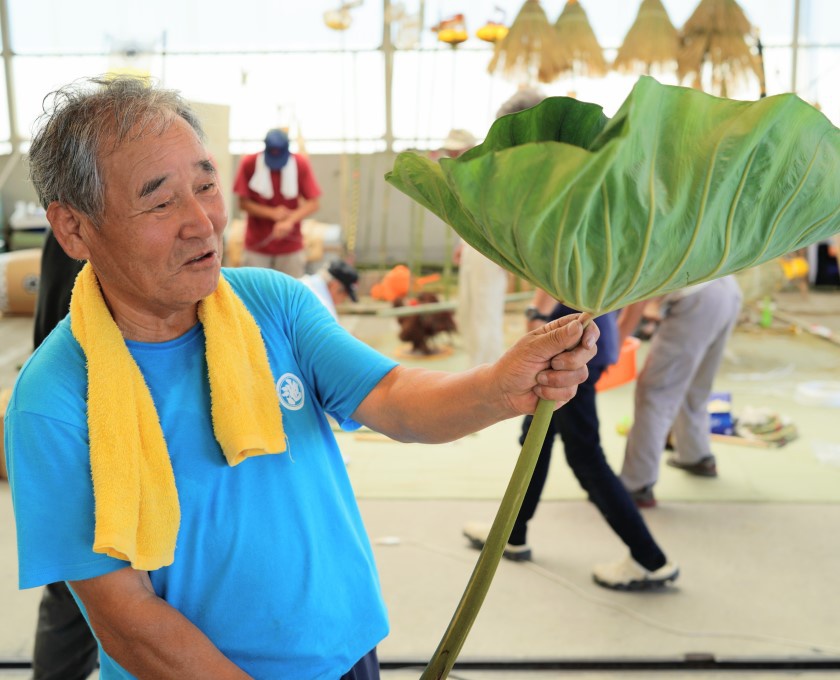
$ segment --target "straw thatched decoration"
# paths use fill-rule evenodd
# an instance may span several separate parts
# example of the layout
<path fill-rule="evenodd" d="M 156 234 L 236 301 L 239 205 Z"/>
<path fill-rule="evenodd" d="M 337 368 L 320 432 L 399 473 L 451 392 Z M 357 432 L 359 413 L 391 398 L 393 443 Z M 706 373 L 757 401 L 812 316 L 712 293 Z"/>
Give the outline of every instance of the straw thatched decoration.
<path fill-rule="evenodd" d="M 577 0 L 567 0 L 563 10 L 557 20 L 554 26 L 565 63 L 564 71 L 571 71 L 574 75 L 597 76 L 605 75 L 607 69 L 607 65 L 603 55 L 603 51 L 588 20 L 586 13 Z"/>
<path fill-rule="evenodd" d="M 711 82 L 710 93 L 726 97 L 732 86 L 752 74 L 761 82 L 762 76 L 759 59 L 753 51 L 754 29 L 736 0 L 701 0 L 699 5 L 681 31 L 681 47 L 678 58 L 678 74 L 681 80 L 690 76 L 694 87 L 702 89 L 704 66 L 708 64 L 711 68 Z"/>
<path fill-rule="evenodd" d="M 680 42 L 679 35 L 660 0 L 643 0 L 634 22 L 628 31 L 612 65 L 613 69 L 626 73 L 643 73 L 650 75 L 652 67 L 667 69 L 676 68 Z"/>
<path fill-rule="evenodd" d="M 557 43 L 556 31 L 549 21 L 538 0 L 526 0 L 505 37 L 495 44 L 494 54 L 488 66 L 488 72 L 495 73 L 498 68 L 506 78 L 528 82 L 533 82 L 534 78 L 544 83 L 552 82 L 566 66 Z"/>

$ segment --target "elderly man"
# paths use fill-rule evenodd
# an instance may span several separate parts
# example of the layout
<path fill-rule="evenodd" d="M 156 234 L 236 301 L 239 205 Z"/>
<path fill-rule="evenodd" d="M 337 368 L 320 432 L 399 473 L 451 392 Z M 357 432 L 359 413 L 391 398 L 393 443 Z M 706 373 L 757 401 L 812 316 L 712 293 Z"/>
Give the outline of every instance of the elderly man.
<path fill-rule="evenodd" d="M 177 94 L 130 78 L 117 78 L 61 90 L 30 148 L 31 175 L 57 239 L 71 258 L 88 260 L 75 285 L 70 312 L 22 369 L 7 412 L 7 451 L 17 527 L 21 588 L 67 580 L 100 644 L 101 678 L 378 678 L 375 646 L 388 634 L 388 623 L 372 553 L 326 411 L 347 429 L 360 423 L 400 441 L 433 443 L 453 440 L 505 418 L 533 412 L 540 397 L 565 404 L 586 377 L 598 333 L 569 316 L 526 335 L 497 362 L 458 375 L 400 366 L 345 333 L 303 283 L 281 273 L 259 268 L 221 269 L 222 233 L 228 218 L 198 120 Z"/>

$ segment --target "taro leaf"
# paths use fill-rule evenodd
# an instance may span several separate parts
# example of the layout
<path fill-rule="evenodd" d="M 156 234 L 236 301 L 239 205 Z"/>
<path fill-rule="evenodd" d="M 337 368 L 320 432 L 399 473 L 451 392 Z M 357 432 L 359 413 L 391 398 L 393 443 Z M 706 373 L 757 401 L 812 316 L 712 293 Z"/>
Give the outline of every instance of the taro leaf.
<path fill-rule="evenodd" d="M 751 267 L 840 232 L 840 131 L 813 107 L 790 93 L 749 102 L 721 99 L 687 88 L 662 85 L 650 77 L 642 77 L 613 119 L 607 120 L 598 106 L 563 97 L 548 98 L 536 107 L 496 120 L 483 143 L 457 159 L 442 159 L 439 164 L 409 151 L 399 155 L 386 180 L 451 224 L 463 239 L 492 260 L 576 308 L 598 314 L 641 300 Z"/>
<path fill-rule="evenodd" d="M 693 90 L 663 85 L 643 76 L 612 121 L 608 121 L 597 106 L 566 98 L 550 98 L 533 108 L 496 120 L 483 144 L 456 159 L 444 159 L 438 164 L 414 153 L 401 153 L 385 179 L 454 227 L 464 240 L 494 261 L 576 308 L 596 314 L 756 265 L 840 232 L 840 132 L 818 111 L 790 93 L 747 103 L 720 99 Z M 484 547 L 458 607 L 421 680 L 440 680 L 448 675 L 485 598 L 521 504 L 547 430 L 554 404 L 541 400 Z"/>

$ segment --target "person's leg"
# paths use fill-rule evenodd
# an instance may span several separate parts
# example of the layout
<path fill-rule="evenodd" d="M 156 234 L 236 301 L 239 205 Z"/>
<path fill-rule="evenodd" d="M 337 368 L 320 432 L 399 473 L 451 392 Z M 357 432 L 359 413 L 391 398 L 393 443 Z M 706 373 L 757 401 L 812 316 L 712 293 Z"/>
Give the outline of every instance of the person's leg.
<path fill-rule="evenodd" d="M 741 303 L 741 294 L 736 282 L 730 276 L 716 281 L 698 294 L 698 318 L 710 341 L 702 357 L 674 423 L 675 452 L 674 459 L 680 466 L 690 466 L 712 457 L 709 442 L 710 424 L 707 404 L 726 346 L 736 322 Z"/>
<path fill-rule="evenodd" d="M 272 268 L 272 262 L 273 256 L 260 253 L 248 250 L 244 250 L 241 257 L 241 266 L 247 267 Z"/>
<path fill-rule="evenodd" d="M 474 348 L 477 336 L 481 331 L 481 322 L 472 303 L 477 294 L 474 288 L 476 282 L 473 274 L 471 257 L 467 254 L 471 247 L 463 243 L 458 272 L 458 286 L 456 320 L 459 334 L 468 357 L 469 367 L 476 366 Z"/>
<path fill-rule="evenodd" d="M 46 585 L 40 602 L 33 657 L 33 680 L 84 680 L 96 669 L 98 656 L 98 646 L 75 600 L 64 582 Z"/>
<path fill-rule="evenodd" d="M 380 680 L 380 669 L 376 650 L 375 648 L 360 659 L 348 672 L 341 676 L 340 680 Z"/>
<path fill-rule="evenodd" d="M 556 411 L 553 418 L 563 443 L 566 460 L 581 485 L 618 537 L 627 545 L 634 560 L 650 571 L 655 571 L 666 563 L 666 557 L 653 538 L 633 500 L 606 460 L 600 441 L 595 385 L 602 372 L 600 368 L 590 367 L 590 377 L 578 389 L 576 396 L 564 406 Z"/>
<path fill-rule="evenodd" d="M 671 305 L 652 341 L 648 356 L 638 378 L 635 391 L 634 422 L 628 435 L 623 465 L 620 478 L 625 487 L 632 492 L 654 485 L 658 479 L 660 458 L 668 435 L 704 353 L 708 339 L 705 329 L 694 318 L 697 292 Z"/>
<path fill-rule="evenodd" d="M 546 481 L 550 464 L 553 441 L 555 435 L 554 416 L 544 439 L 536 465 L 524 497 L 523 502 L 514 524 L 508 543 L 512 545 L 525 545 L 527 541 L 527 524 L 534 516 Z M 527 416 L 523 419 L 522 428 L 522 433 L 519 440 L 520 445 L 523 445 L 533 420 L 533 416 Z"/>
<path fill-rule="evenodd" d="M 462 254 L 462 262 L 466 260 L 467 271 L 470 277 L 471 296 L 468 302 L 468 313 L 473 325 L 469 333 L 470 342 L 469 346 L 471 365 L 476 365 L 493 362 L 499 358 L 504 350 L 504 302 L 508 280 L 506 271 L 477 251 L 465 248 Z"/>
<path fill-rule="evenodd" d="M 306 258 L 304 249 L 292 253 L 276 255 L 273 258 L 271 267 L 276 270 L 284 273 L 295 278 L 300 278 L 304 276 L 305 272 Z"/>

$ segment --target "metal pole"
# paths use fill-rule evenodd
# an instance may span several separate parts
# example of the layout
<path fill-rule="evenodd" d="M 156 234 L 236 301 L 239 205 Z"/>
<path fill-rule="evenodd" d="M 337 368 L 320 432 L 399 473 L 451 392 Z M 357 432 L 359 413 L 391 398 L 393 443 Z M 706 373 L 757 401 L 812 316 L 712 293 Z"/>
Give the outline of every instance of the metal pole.
<path fill-rule="evenodd" d="M 384 58 L 385 72 L 385 136 L 386 152 L 390 154 L 393 150 L 393 142 L 394 140 L 392 118 L 392 99 L 393 61 L 394 49 L 391 32 L 392 28 L 391 16 L 391 4 L 390 0 L 383 0 L 383 34 L 382 49 Z"/>
<path fill-rule="evenodd" d="M 796 93 L 797 89 L 798 56 L 799 42 L 800 22 L 801 4 L 801 0 L 794 0 L 793 31 L 791 49 L 792 47 L 792 65 L 791 88 L 791 93 Z"/>
<path fill-rule="evenodd" d="M 21 156 L 16 113 L 16 105 L 13 72 L 11 60 L 12 56 L 9 25 L 8 0 L 0 0 L 0 37 L 2 41 L 2 48 L 9 122 L 10 128 L 10 141 L 12 148 L 11 155 L 0 173 L 0 189 L 2 189 Z"/>

